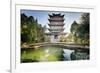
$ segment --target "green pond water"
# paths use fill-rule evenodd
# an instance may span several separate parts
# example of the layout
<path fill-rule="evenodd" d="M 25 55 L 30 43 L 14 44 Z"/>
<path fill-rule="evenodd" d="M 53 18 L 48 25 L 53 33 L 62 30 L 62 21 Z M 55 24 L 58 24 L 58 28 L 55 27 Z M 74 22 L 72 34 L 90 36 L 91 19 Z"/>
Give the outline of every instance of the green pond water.
<path fill-rule="evenodd" d="M 21 63 L 36 62 L 42 62 L 57 61 L 64 61 L 79 60 L 88 60 L 89 58 L 89 51 L 75 50 L 66 49 L 57 47 L 52 47 L 48 46 L 50 47 L 42 47 L 35 49 L 27 49 L 21 50 Z"/>

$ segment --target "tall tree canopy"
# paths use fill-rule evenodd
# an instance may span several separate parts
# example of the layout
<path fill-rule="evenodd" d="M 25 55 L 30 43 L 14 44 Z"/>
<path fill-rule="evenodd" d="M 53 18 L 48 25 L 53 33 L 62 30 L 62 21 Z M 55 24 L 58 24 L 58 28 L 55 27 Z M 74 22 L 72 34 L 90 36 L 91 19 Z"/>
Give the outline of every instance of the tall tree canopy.
<path fill-rule="evenodd" d="M 71 30 L 70 28 L 71 33 L 75 34 L 77 30 L 78 26 L 77 22 L 75 21 L 74 21 L 71 26 Z"/>
<path fill-rule="evenodd" d="M 83 13 L 80 18 L 80 23 L 77 23 L 75 20 L 72 24 L 70 29 L 71 33 L 74 35 L 75 39 L 76 37 L 75 42 L 76 40 L 77 39 L 81 39 L 82 43 L 84 41 L 83 45 L 84 44 L 89 44 L 89 27 L 90 29 L 89 24 L 90 24 L 89 21 L 90 20 L 89 13 Z"/>
<path fill-rule="evenodd" d="M 38 24 L 38 20 L 36 18 L 35 20 L 33 16 L 29 16 L 29 17 L 23 13 L 22 15 L 21 13 L 21 42 L 26 43 L 32 43 L 43 42 L 44 40 L 44 30 L 45 32 L 44 27 L 41 26 L 41 24 Z"/>
<path fill-rule="evenodd" d="M 77 31 L 78 33 L 78 37 L 85 39 L 89 39 L 89 23 L 90 25 L 89 21 L 90 17 L 89 19 L 89 13 L 83 13 L 81 16 L 80 21 L 81 19 L 80 25 Z"/>

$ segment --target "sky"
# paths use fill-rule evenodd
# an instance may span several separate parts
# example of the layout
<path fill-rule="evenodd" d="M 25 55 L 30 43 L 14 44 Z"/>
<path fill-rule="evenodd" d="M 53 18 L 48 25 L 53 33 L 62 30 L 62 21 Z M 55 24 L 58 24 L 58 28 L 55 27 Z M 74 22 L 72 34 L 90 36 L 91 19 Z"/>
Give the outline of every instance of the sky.
<path fill-rule="evenodd" d="M 22 8 L 21 13 L 27 14 L 25 15 L 30 16 L 32 16 L 39 21 L 37 22 L 43 26 L 46 25 L 47 28 L 49 28 L 48 23 L 49 23 L 48 18 L 49 18 L 48 14 L 56 13 L 58 13 L 56 14 L 61 13 L 62 16 L 64 14 L 65 15 L 64 18 L 65 19 L 64 24 L 65 22 L 64 28 L 65 28 L 64 32 L 69 33 L 70 33 L 70 29 L 71 25 L 73 22 L 74 21 L 80 22 L 79 21 L 80 17 L 82 13 L 83 12 L 63 12 L 59 11 L 61 12 L 57 11 L 46 11 L 32 10 L 23 10 Z M 48 30 L 47 31 L 48 33 Z"/>

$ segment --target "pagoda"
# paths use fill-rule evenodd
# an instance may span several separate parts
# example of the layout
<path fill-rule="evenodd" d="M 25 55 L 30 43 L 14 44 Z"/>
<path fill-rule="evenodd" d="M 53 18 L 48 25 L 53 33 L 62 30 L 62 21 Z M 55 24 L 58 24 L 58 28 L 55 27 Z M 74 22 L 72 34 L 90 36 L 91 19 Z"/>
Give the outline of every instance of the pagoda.
<path fill-rule="evenodd" d="M 64 21 L 64 15 L 59 14 L 61 13 L 57 14 L 52 13 L 51 15 L 49 14 L 48 13 L 49 19 L 48 19 L 49 21 L 48 25 L 49 25 L 48 31 L 49 30 L 48 36 L 50 37 L 50 42 L 55 42 L 53 43 L 58 42 L 60 41 L 60 37 L 61 35 L 65 35 L 64 31 L 63 33 L 64 29 L 64 24 L 65 26 Z"/>

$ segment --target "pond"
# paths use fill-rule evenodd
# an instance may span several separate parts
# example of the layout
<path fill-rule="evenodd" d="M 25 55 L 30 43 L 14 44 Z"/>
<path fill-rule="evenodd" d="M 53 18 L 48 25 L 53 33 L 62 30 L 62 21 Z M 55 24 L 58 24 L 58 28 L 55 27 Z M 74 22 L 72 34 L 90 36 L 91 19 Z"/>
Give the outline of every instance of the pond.
<path fill-rule="evenodd" d="M 32 49 L 21 49 L 21 63 L 36 62 L 42 62 L 57 61 L 65 61 L 80 60 L 88 60 L 89 58 L 89 49 L 88 51 L 86 50 L 79 50 L 81 49 L 75 50 L 77 49 L 73 50 L 65 48 L 63 48 L 56 46 L 44 46 L 36 49 L 30 48 Z"/>

